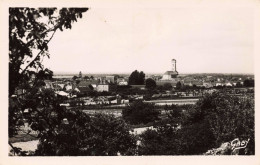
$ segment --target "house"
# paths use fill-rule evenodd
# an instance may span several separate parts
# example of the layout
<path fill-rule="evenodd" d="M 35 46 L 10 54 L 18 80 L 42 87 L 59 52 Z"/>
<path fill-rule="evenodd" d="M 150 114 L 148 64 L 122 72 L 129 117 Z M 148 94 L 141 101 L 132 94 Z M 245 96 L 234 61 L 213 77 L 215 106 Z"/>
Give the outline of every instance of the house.
<path fill-rule="evenodd" d="M 113 100 L 111 100 L 110 103 L 113 104 L 117 104 L 117 99 Z"/>
<path fill-rule="evenodd" d="M 218 82 L 214 85 L 217 86 L 224 86 L 225 84 L 221 82 Z"/>
<path fill-rule="evenodd" d="M 96 86 L 97 81 L 96 80 L 92 80 L 90 81 L 80 81 L 78 85 L 77 84 L 77 89 L 82 93 L 86 93 L 91 91 L 95 88 L 93 86 Z M 93 84 L 94 82 L 94 85 Z"/>
<path fill-rule="evenodd" d="M 205 81 L 204 83 L 203 81 L 203 85 L 205 88 L 209 88 L 213 87 L 213 85 L 210 81 Z"/>
<path fill-rule="evenodd" d="M 109 85 L 107 84 L 98 84 L 96 88 L 96 91 L 100 92 L 107 91 L 108 93 L 109 89 Z"/>
<path fill-rule="evenodd" d="M 128 82 L 123 78 L 118 78 L 117 80 L 117 84 L 120 85 L 124 86 L 122 85 L 128 85 Z"/>
<path fill-rule="evenodd" d="M 115 81 L 115 80 L 114 76 L 106 76 L 105 78 L 108 83 L 114 83 Z"/>
<path fill-rule="evenodd" d="M 192 84 L 193 85 L 197 85 L 195 86 L 202 87 L 203 86 L 203 82 L 198 80 L 195 80 L 191 82 Z"/>
<path fill-rule="evenodd" d="M 74 89 L 78 89 L 74 91 L 77 91 L 81 93 L 86 93 L 92 91 L 90 88 L 91 87 L 79 87 Z"/>
<path fill-rule="evenodd" d="M 121 104 L 128 104 L 129 102 L 129 100 L 123 99 L 121 100 Z"/>
<path fill-rule="evenodd" d="M 231 86 L 233 85 L 229 82 L 227 82 L 226 81 L 225 86 Z"/>
<path fill-rule="evenodd" d="M 137 96 L 133 99 L 138 100 L 143 100 L 143 96 L 141 95 L 142 96 L 135 95 Z"/>
<path fill-rule="evenodd" d="M 81 87 L 89 87 L 90 84 L 91 86 L 91 82 L 89 81 L 80 81 L 78 85 L 76 86 Z"/>
<path fill-rule="evenodd" d="M 55 93 L 58 95 L 68 97 L 70 97 L 70 94 L 66 92 L 62 91 L 56 91 Z"/>

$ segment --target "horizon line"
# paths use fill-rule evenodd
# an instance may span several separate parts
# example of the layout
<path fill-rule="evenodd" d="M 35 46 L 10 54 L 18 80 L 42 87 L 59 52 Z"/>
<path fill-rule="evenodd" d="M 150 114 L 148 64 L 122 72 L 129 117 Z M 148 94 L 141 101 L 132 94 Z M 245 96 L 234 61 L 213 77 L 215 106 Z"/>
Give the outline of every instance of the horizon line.
<path fill-rule="evenodd" d="M 247 75 L 247 74 L 251 75 L 255 75 L 255 73 L 240 73 L 218 72 L 181 72 L 183 73 L 179 73 L 179 75 L 190 74 L 240 74 Z M 130 74 L 133 72 L 90 72 L 86 73 L 82 72 L 81 71 L 82 75 L 101 74 Z M 59 75 L 63 74 L 68 75 L 78 75 L 80 71 L 78 72 L 64 72 L 60 71 L 56 72 L 53 71 L 53 75 Z M 152 72 L 145 72 L 147 73 L 143 72 L 146 74 L 158 74 L 162 75 L 165 73 L 163 72 L 164 73 Z"/>

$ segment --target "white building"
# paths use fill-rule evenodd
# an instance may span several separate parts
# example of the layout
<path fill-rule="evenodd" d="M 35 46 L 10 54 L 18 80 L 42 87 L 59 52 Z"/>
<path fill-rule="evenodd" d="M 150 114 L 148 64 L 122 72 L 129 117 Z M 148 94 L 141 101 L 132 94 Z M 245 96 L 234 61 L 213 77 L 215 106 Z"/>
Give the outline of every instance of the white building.
<path fill-rule="evenodd" d="M 98 84 L 96 88 L 97 91 L 100 92 L 107 91 L 108 93 L 109 89 L 109 85 L 107 84 Z"/>
<path fill-rule="evenodd" d="M 161 80 L 172 80 L 177 77 L 178 73 L 176 69 L 176 61 L 177 60 L 173 59 L 171 61 L 171 71 L 166 71 L 163 76 Z"/>

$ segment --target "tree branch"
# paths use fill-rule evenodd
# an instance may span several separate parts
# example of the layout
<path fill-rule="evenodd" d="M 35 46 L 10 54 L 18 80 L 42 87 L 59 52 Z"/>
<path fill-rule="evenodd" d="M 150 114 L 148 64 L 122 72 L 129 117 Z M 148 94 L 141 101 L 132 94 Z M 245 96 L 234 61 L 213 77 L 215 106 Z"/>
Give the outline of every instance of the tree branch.
<path fill-rule="evenodd" d="M 60 25 L 60 23 L 57 23 L 55 26 L 41 33 L 40 36 L 49 32 L 54 31 L 55 32 L 58 28 Z M 35 40 L 35 38 L 31 39 L 28 43 L 27 41 L 26 45 L 27 46 Z"/>
<path fill-rule="evenodd" d="M 14 155 L 15 157 L 16 150 L 13 145 L 9 142 L 8 143 L 11 147 L 13 149 Z"/>
<path fill-rule="evenodd" d="M 34 63 L 39 56 L 40 56 L 43 51 L 42 49 L 36 56 L 24 69 L 21 73 L 21 75 L 27 70 L 30 65 Z M 54 35 L 56 31 L 57 30 L 55 30 L 50 38 L 47 43 L 48 44 L 50 42 Z"/>

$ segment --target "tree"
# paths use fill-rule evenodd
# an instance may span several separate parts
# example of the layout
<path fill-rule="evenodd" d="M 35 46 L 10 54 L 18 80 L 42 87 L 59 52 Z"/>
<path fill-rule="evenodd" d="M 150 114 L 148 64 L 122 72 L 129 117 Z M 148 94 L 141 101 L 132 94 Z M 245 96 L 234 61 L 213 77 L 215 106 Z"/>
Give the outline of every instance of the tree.
<path fill-rule="evenodd" d="M 179 146 L 181 142 L 177 141 L 179 140 L 179 136 L 178 132 L 174 128 L 169 125 L 168 125 L 157 127 L 153 130 L 149 129 L 140 135 L 140 140 L 141 142 L 139 147 L 138 145 L 138 154 L 141 155 L 180 155 Z"/>
<path fill-rule="evenodd" d="M 117 82 L 118 78 L 122 78 L 120 75 L 116 74 L 115 73 L 114 78 L 115 82 Z"/>
<path fill-rule="evenodd" d="M 140 71 L 138 79 L 137 83 L 138 82 L 137 86 L 138 85 L 143 85 L 145 80 L 145 75 L 143 71 Z"/>
<path fill-rule="evenodd" d="M 187 109 L 188 105 L 175 105 L 173 104 L 169 106 L 167 105 L 165 105 L 164 109 L 167 113 L 169 120 L 170 118 L 171 124 L 172 124 L 176 125 L 181 124 L 183 119 L 183 115 L 184 111 L 186 111 L 188 108 Z"/>
<path fill-rule="evenodd" d="M 172 89 L 172 85 L 170 83 L 166 83 L 163 85 L 163 89 L 166 90 L 171 90 Z"/>
<path fill-rule="evenodd" d="M 86 80 L 89 80 L 90 79 L 89 76 L 84 76 L 85 81 Z"/>
<path fill-rule="evenodd" d="M 80 80 L 76 80 L 76 81 L 77 86 L 80 82 Z"/>
<path fill-rule="evenodd" d="M 237 82 L 236 85 L 236 87 L 242 87 L 242 86 L 241 82 Z"/>
<path fill-rule="evenodd" d="M 54 73 L 50 70 L 46 68 L 47 69 L 41 70 L 39 71 L 37 75 L 37 79 L 48 80 L 52 80 L 53 74 Z"/>
<path fill-rule="evenodd" d="M 92 134 L 89 135 L 90 139 L 91 137 L 95 140 L 93 144 L 93 149 L 96 153 L 93 155 L 116 155 L 120 152 L 120 155 L 134 155 L 136 151 L 136 140 L 135 136 L 131 135 L 129 126 L 123 120 L 119 118 L 114 118 L 116 117 L 112 115 L 98 114 L 92 118 L 92 122 L 93 128 L 91 129 L 92 133 Z"/>
<path fill-rule="evenodd" d="M 80 70 L 79 74 L 79 78 L 82 78 L 82 74 Z"/>
<path fill-rule="evenodd" d="M 129 106 L 124 109 L 123 109 L 122 113 L 123 119 L 124 119 L 131 124 L 142 124 L 140 123 L 146 124 L 149 122 L 154 122 L 154 121 L 159 119 L 159 117 L 158 117 L 160 113 L 157 109 L 156 111 L 154 104 L 146 103 L 141 102 L 143 101 L 136 101 Z"/>
<path fill-rule="evenodd" d="M 182 85 L 180 81 L 178 81 L 176 85 L 176 89 L 180 90 L 182 87 Z"/>
<path fill-rule="evenodd" d="M 36 155 L 41 155 L 52 156 L 56 155 L 61 156 L 102 156 L 110 155 L 108 156 L 125 155 L 134 155 L 136 147 L 136 140 L 134 136 L 129 133 L 129 128 L 124 121 L 111 115 L 97 114 L 90 118 L 90 117 L 81 111 L 77 110 L 75 111 L 67 110 L 64 114 L 66 118 L 65 122 L 59 125 L 55 132 L 48 132 L 44 134 L 40 140 L 40 143 L 36 151 Z"/>
<path fill-rule="evenodd" d="M 77 19 L 82 17 L 82 13 L 87 11 L 87 8 L 63 8 L 59 10 L 56 8 L 41 8 L 37 9 L 33 8 L 9 8 L 9 81 L 9 94 L 10 96 L 14 94 L 15 90 L 22 82 L 26 82 L 30 77 L 30 72 L 32 71 L 36 73 L 44 67 L 41 62 L 44 57 L 50 57 L 48 50 L 48 44 L 51 40 L 58 29 L 62 31 L 64 27 L 66 29 L 71 29 L 73 22 L 77 21 Z M 39 52 L 35 55 L 34 52 Z"/>
<path fill-rule="evenodd" d="M 149 78 L 145 81 L 145 88 L 150 89 L 148 90 L 152 90 L 156 88 L 156 83 L 153 79 Z"/>
<path fill-rule="evenodd" d="M 250 150 L 251 154 L 254 154 L 254 100 L 253 96 L 249 95 L 244 98 L 233 96 L 228 95 L 224 93 L 220 93 L 218 92 L 211 95 L 207 95 L 201 100 L 197 103 L 195 107 L 189 111 L 188 117 L 186 121 L 185 127 L 190 127 L 196 130 L 195 125 L 203 126 L 203 130 L 198 136 L 193 138 L 194 141 L 200 142 L 200 144 L 207 144 L 212 147 L 216 147 L 225 142 L 230 141 L 236 138 L 245 139 L 250 139 L 251 143 L 250 146 Z M 197 149 L 202 148 L 197 145 L 194 145 Z M 207 150 L 205 145 L 203 153 Z M 193 153 L 197 154 L 195 151 Z"/>
<path fill-rule="evenodd" d="M 131 85 L 144 85 L 145 79 L 145 75 L 142 71 L 140 72 L 136 70 L 132 72 L 129 78 L 128 84 Z"/>
<path fill-rule="evenodd" d="M 39 81 L 46 79 L 50 79 L 53 75 L 52 71 L 45 69 L 41 62 L 44 57 L 50 57 L 48 50 L 48 45 L 55 33 L 59 30 L 63 31 L 63 29 L 71 29 L 72 23 L 77 21 L 80 18 L 82 18 L 82 14 L 88 10 L 87 8 L 62 8 L 58 10 L 57 8 L 9 8 L 9 137 L 15 136 L 20 126 L 27 122 L 36 130 L 41 133 L 38 134 L 39 138 L 48 130 L 54 131 L 53 128 L 54 127 L 53 123 L 49 123 L 50 127 L 45 127 L 48 123 L 50 115 L 49 113 L 58 114 L 62 112 L 57 100 L 57 104 L 53 104 L 49 101 L 56 96 L 48 90 L 42 90 Z M 26 91 L 21 94 L 18 94 L 16 99 L 14 95 L 19 88 Z M 24 117 L 24 112 L 26 108 L 30 112 L 27 118 Z M 26 89 L 21 88 L 27 85 Z"/>
<path fill-rule="evenodd" d="M 244 82 L 244 86 L 247 87 L 254 87 L 254 80 L 250 79 L 246 79 Z"/>
<path fill-rule="evenodd" d="M 74 75 L 74 76 L 71 78 L 75 81 L 78 77 Z"/>

